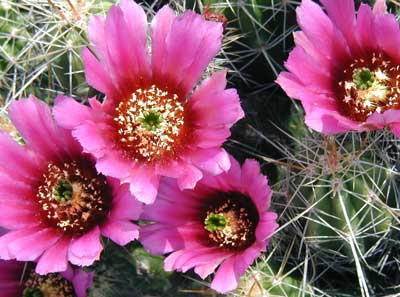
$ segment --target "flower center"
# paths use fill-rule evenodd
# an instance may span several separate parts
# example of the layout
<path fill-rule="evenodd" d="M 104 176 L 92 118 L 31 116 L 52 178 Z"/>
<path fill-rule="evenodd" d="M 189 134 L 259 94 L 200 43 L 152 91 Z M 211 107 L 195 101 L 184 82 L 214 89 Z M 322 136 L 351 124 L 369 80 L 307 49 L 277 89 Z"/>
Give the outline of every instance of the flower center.
<path fill-rule="evenodd" d="M 92 162 L 87 159 L 80 159 L 78 160 L 64 163 L 60 165 L 49 163 L 41 184 L 38 188 L 37 196 L 40 207 L 40 214 L 42 221 L 53 227 L 62 230 L 64 233 L 72 235 L 80 235 L 85 233 L 95 226 L 104 222 L 111 206 L 111 192 L 106 179 L 103 175 L 98 174 Z"/>
<path fill-rule="evenodd" d="M 342 113 L 354 120 L 362 122 L 366 120 L 372 113 L 376 112 L 381 113 L 389 109 L 400 109 L 400 91 L 399 87 L 400 77 L 400 66 L 395 64 L 383 54 L 372 53 L 370 56 L 354 60 L 344 71 L 343 75 L 338 84 L 338 93 L 339 103 Z"/>
<path fill-rule="evenodd" d="M 23 297 L 44 297 L 43 293 L 42 292 L 39 288 L 26 288 L 23 292 Z"/>
<path fill-rule="evenodd" d="M 201 217 L 207 236 L 207 240 L 211 245 L 220 247 L 231 250 L 244 250 L 255 242 L 255 232 L 259 219 L 259 215 L 255 205 L 249 197 L 237 192 L 218 192 L 206 199 L 205 207 L 201 210 Z"/>
<path fill-rule="evenodd" d="M 69 281 L 64 278 L 59 274 L 53 273 L 43 276 L 39 275 L 32 270 L 28 278 L 24 284 L 25 288 L 23 292 L 22 297 L 76 297 L 73 286 Z"/>
<path fill-rule="evenodd" d="M 210 232 L 219 231 L 223 230 L 227 225 L 227 221 L 225 218 L 224 214 L 219 214 L 212 213 L 208 214 L 205 220 L 205 229 Z"/>
<path fill-rule="evenodd" d="M 64 180 L 60 179 L 54 189 L 53 195 L 56 200 L 60 202 L 64 202 L 69 201 L 72 197 L 73 192 L 73 188 L 71 184 L 66 180 Z"/>
<path fill-rule="evenodd" d="M 186 136 L 184 108 L 180 100 L 176 94 L 172 94 L 153 85 L 148 89 L 137 89 L 128 100 L 121 101 L 115 110 L 114 122 L 118 137 L 118 141 L 124 153 L 130 158 L 137 161 L 141 161 L 150 162 L 162 159 L 174 157 Z"/>

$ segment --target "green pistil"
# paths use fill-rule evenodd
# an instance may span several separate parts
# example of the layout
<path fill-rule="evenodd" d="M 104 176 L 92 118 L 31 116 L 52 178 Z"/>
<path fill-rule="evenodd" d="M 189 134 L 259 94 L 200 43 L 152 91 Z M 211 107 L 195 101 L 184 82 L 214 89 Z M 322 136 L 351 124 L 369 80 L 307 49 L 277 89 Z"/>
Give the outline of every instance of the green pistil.
<path fill-rule="evenodd" d="M 57 200 L 61 202 L 65 202 L 69 201 L 72 197 L 73 193 L 73 188 L 70 182 L 69 182 L 65 180 L 59 180 L 57 185 L 54 190 L 54 195 L 56 199 Z"/>
<path fill-rule="evenodd" d="M 361 68 L 363 69 L 358 69 L 353 72 L 353 81 L 356 86 L 357 90 L 366 90 L 370 88 L 373 84 L 375 80 L 375 77 L 373 72 L 367 68 Z"/>
<path fill-rule="evenodd" d="M 26 288 L 23 292 L 23 297 L 44 297 L 44 295 L 40 289 L 38 288 Z"/>
<path fill-rule="evenodd" d="M 210 213 L 206 218 L 204 224 L 204 228 L 210 232 L 213 232 L 222 230 L 226 227 L 227 223 L 225 217 L 221 214 Z"/>
<path fill-rule="evenodd" d="M 143 117 L 139 119 L 143 127 L 149 131 L 153 131 L 160 127 L 161 122 L 162 124 L 162 119 L 161 114 L 155 111 L 151 110 L 150 111 L 146 113 Z"/>

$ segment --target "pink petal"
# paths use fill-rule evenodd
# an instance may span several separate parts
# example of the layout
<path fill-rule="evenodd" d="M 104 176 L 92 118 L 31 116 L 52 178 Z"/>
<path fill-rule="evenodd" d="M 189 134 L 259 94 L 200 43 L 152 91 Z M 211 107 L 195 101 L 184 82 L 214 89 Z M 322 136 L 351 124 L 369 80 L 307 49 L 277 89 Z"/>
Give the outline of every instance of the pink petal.
<path fill-rule="evenodd" d="M 113 82 L 107 70 L 96 58 L 89 50 L 88 48 L 84 48 L 82 54 L 82 58 L 84 66 L 86 79 L 87 83 L 99 91 L 107 95 L 107 97 L 113 98 L 117 98 L 121 96 L 121 94 L 117 87 L 115 87 Z"/>
<path fill-rule="evenodd" d="M 174 269 L 174 264 L 177 258 L 180 258 L 178 257 L 186 252 L 183 250 L 179 250 L 172 253 L 167 257 L 165 258 L 164 263 L 164 270 L 167 271 L 173 271 Z"/>
<path fill-rule="evenodd" d="M 109 150 L 96 161 L 96 169 L 100 172 L 107 176 L 110 176 L 118 179 L 124 181 L 128 179 L 134 167 L 133 162 L 124 158 L 120 152 L 115 150 Z M 89 146 L 94 149 L 94 144 L 93 146 Z M 100 138 L 102 136 L 98 135 L 100 136 L 95 136 Z M 99 143 L 101 143 L 101 139 L 99 139 Z M 102 154 L 99 151 L 98 155 Z"/>
<path fill-rule="evenodd" d="M 269 208 L 271 200 L 272 192 L 268 184 L 268 180 L 265 176 L 260 173 L 260 166 L 258 162 L 254 160 L 247 159 L 242 167 L 242 181 L 241 183 L 242 187 L 242 191 L 247 192 L 253 200 L 257 207 L 260 213 L 261 212 Z"/>
<path fill-rule="evenodd" d="M 225 127 L 229 128 L 237 121 L 244 116 L 243 110 L 242 110 L 239 97 L 235 89 L 224 89 L 226 85 L 226 72 L 218 72 L 203 82 L 201 86 L 197 89 L 191 97 L 186 107 L 191 110 L 191 119 L 197 126 L 204 127 L 213 127 L 220 128 Z"/>
<path fill-rule="evenodd" d="M 145 13 L 141 6 L 133 1 L 127 0 L 121 0 L 120 5 L 122 11 L 123 11 L 126 24 L 127 28 L 128 38 L 124 41 L 128 44 L 134 44 L 134 46 L 129 48 L 135 56 L 138 70 L 138 72 L 133 74 L 136 76 L 140 76 L 145 81 L 149 81 L 151 74 L 149 59 L 147 51 L 147 18 Z M 127 67 L 128 63 L 125 67 Z"/>
<path fill-rule="evenodd" d="M 47 249 L 53 245 L 63 236 L 51 228 L 46 228 L 28 235 L 17 238 L 8 244 L 8 248 L 12 255 L 19 261 L 34 261 L 44 253 Z"/>
<path fill-rule="evenodd" d="M 157 201 L 162 200 L 170 201 L 170 202 L 184 206 L 195 208 L 201 201 L 203 193 L 198 189 L 199 184 L 197 184 L 196 191 L 186 190 L 180 190 L 176 180 L 171 178 L 162 178 L 160 184 Z M 145 208 L 150 208 L 149 206 Z"/>
<path fill-rule="evenodd" d="M 52 273 L 65 271 L 68 267 L 68 262 L 67 255 L 69 244 L 71 240 L 69 237 L 64 236 L 55 244 L 44 252 L 40 258 L 37 264 L 35 271 L 39 274 L 44 275 L 48 273 Z"/>
<path fill-rule="evenodd" d="M 187 203 L 180 203 L 176 201 L 171 201 L 165 200 L 161 197 L 158 197 L 154 203 L 150 205 L 145 206 L 142 218 L 149 221 L 154 221 L 167 224 L 179 226 L 191 221 L 196 221 L 198 212 L 198 208 L 200 207 L 200 202 L 193 201 L 193 205 L 187 205 Z M 174 209 L 173 213 L 170 209 Z M 191 199 L 185 198 L 189 201 Z"/>
<path fill-rule="evenodd" d="M 400 123 L 400 110 L 390 109 L 388 110 L 387 110 L 383 113 L 374 112 L 371 116 L 369 116 L 364 125 L 367 127 L 378 129 L 381 129 L 392 124 L 396 124 Z"/>
<path fill-rule="evenodd" d="M 21 203 L 24 205 L 30 205 L 33 209 L 36 204 L 34 201 L 34 196 L 36 195 L 35 191 L 34 186 L 23 182 L 18 180 L 14 177 L 9 176 L 0 174 L 0 201 L 6 203 L 9 201 L 12 201 Z M 37 175 L 41 174 L 38 171 L 36 174 Z M 33 184 L 37 183 L 35 181 Z"/>
<path fill-rule="evenodd" d="M 313 129 L 319 132 L 322 132 L 326 134 L 333 134 L 346 132 L 350 130 L 361 131 L 366 129 L 361 127 L 360 127 L 357 122 L 352 121 L 349 119 L 341 115 L 336 111 L 328 110 L 324 108 L 316 107 L 310 109 L 310 111 L 306 112 L 305 119 L 306 124 Z"/>
<path fill-rule="evenodd" d="M 400 138 L 400 123 L 395 123 L 397 124 L 391 124 L 390 127 L 393 134 Z"/>
<path fill-rule="evenodd" d="M 233 190 L 241 192 L 242 190 L 242 181 L 241 177 L 242 171 L 239 163 L 231 156 L 229 156 L 231 165 L 230 169 L 226 172 L 219 175 L 214 176 L 210 175 L 205 175 L 201 181 L 201 184 L 214 189 L 225 191 L 231 191 Z"/>
<path fill-rule="evenodd" d="M 308 99 L 313 97 L 313 92 L 306 87 L 299 79 L 297 76 L 289 72 L 283 72 L 280 73 L 276 81 L 277 84 L 281 86 L 281 88 L 285 91 L 288 96 L 297 99 L 304 101 L 310 100 L 311 99 Z"/>
<path fill-rule="evenodd" d="M 228 153 L 222 148 L 211 148 L 209 149 L 199 149 L 190 153 L 190 155 L 186 156 L 190 161 L 193 164 L 199 168 L 213 175 L 217 175 L 229 170 L 230 166 L 230 159 Z"/>
<path fill-rule="evenodd" d="M 229 137 L 231 134 L 229 129 L 225 128 L 218 128 L 212 127 L 214 128 L 197 128 L 197 129 L 193 131 L 193 137 L 194 141 L 193 145 L 195 145 L 201 148 L 207 149 L 221 146 Z"/>
<path fill-rule="evenodd" d="M 199 180 L 202 178 L 203 174 L 196 166 L 190 165 L 191 159 L 190 161 L 191 155 L 186 157 L 182 156 L 182 159 L 189 159 L 184 161 L 178 161 L 172 160 L 165 164 L 159 164 L 156 168 L 157 174 L 167 177 L 171 177 L 177 179 L 177 185 L 181 190 L 186 189 L 193 189 Z"/>
<path fill-rule="evenodd" d="M 39 169 L 37 167 L 40 163 L 38 165 L 35 154 L 24 147 L 15 142 L 6 132 L 0 131 L 0 144 L 1 148 L 0 157 L 0 171 L 4 171 L 8 175 L 17 181 L 19 180 L 27 182 L 36 181 Z"/>
<path fill-rule="evenodd" d="M 109 125 L 103 122 L 98 123 L 90 122 L 86 122 L 81 125 L 77 126 L 75 130 L 74 129 L 72 133 L 74 137 L 76 137 L 84 149 L 84 151 L 89 153 L 93 155 L 97 158 L 102 157 L 105 153 L 111 147 L 113 142 L 112 129 Z"/>
<path fill-rule="evenodd" d="M 264 212 L 260 218 L 258 225 L 256 229 L 256 237 L 258 241 L 264 241 L 270 238 L 274 232 L 279 226 L 276 222 L 277 216 L 277 214 L 272 212 Z"/>
<path fill-rule="evenodd" d="M 87 290 L 92 287 L 93 281 L 94 273 L 86 272 L 80 269 L 76 269 L 73 279 L 71 281 L 73 285 L 75 292 L 77 296 L 75 297 L 86 297 L 87 295 Z"/>
<path fill-rule="evenodd" d="M 186 97 L 188 93 L 194 86 L 209 63 L 219 50 L 221 46 L 222 34 L 223 29 L 221 23 L 205 21 L 203 17 L 191 11 L 186 11 L 183 15 L 175 19 L 165 40 L 166 45 L 164 62 L 162 72 L 166 74 L 161 77 L 162 81 L 155 81 L 157 85 L 163 86 L 166 84 L 174 87 L 182 99 Z"/>
<path fill-rule="evenodd" d="M 240 275 L 239 277 L 235 269 L 235 265 L 236 257 L 231 257 L 223 262 L 217 271 L 211 284 L 211 288 L 222 294 L 224 294 L 237 288 Z"/>
<path fill-rule="evenodd" d="M 216 268 L 220 265 L 223 260 L 225 260 L 225 257 L 221 257 L 221 258 L 214 262 L 212 262 L 196 266 L 194 270 L 196 274 L 197 274 L 203 279 L 204 279 L 208 276 L 215 271 Z"/>
<path fill-rule="evenodd" d="M 374 5 L 373 10 L 374 14 L 385 14 L 387 11 L 386 0 L 376 0 Z"/>
<path fill-rule="evenodd" d="M 110 213 L 110 221 L 117 220 L 137 220 L 142 212 L 142 204 L 134 198 L 130 192 L 128 184 L 124 184 L 115 188 L 113 185 L 113 200 L 112 207 Z"/>
<path fill-rule="evenodd" d="M 106 64 L 108 63 L 108 56 L 107 41 L 104 33 L 105 29 L 104 30 L 105 24 L 105 17 L 98 15 L 91 15 L 88 24 L 88 36 L 90 41 L 93 46 L 97 56 L 99 60 Z"/>
<path fill-rule="evenodd" d="M 329 72 L 331 72 L 331 70 L 339 68 L 338 70 L 341 70 L 339 65 L 335 65 L 336 61 L 331 61 L 328 57 L 321 53 L 317 45 L 310 41 L 310 39 L 301 31 L 297 31 L 293 33 L 293 35 L 296 46 L 302 47 L 304 51 L 316 61 L 318 65 L 319 65 L 325 69 Z"/>
<path fill-rule="evenodd" d="M 201 248 L 187 250 L 175 261 L 174 268 L 179 271 L 185 272 L 192 268 L 197 266 L 202 265 L 213 263 L 221 263 L 224 259 L 229 257 L 233 255 L 233 252 L 226 251 L 217 247 L 203 247 Z"/>
<path fill-rule="evenodd" d="M 94 261 L 99 260 L 101 252 L 103 248 L 100 239 L 101 232 L 98 225 L 89 232 L 77 238 L 73 238 L 69 247 L 68 254 L 68 258 L 71 263 L 80 266 L 88 266 L 94 263 Z"/>
<path fill-rule="evenodd" d="M 365 51 L 372 50 L 376 50 L 378 44 L 376 41 L 376 35 L 374 21 L 374 16 L 372 12 L 371 8 L 368 4 L 361 3 L 360 7 L 358 11 L 356 25 L 356 37 L 359 44 L 360 48 L 364 48 Z"/>
<path fill-rule="evenodd" d="M 167 225 L 155 224 L 153 225 L 149 225 L 142 227 L 140 235 L 140 241 L 144 246 L 147 249 L 152 253 L 157 254 L 162 254 L 183 248 L 190 249 L 195 246 L 199 246 L 199 241 L 204 235 L 204 230 L 201 225 L 197 224 L 184 225 L 180 226 L 173 226 Z"/>
<path fill-rule="evenodd" d="M 52 117 L 51 111 L 48 105 L 34 97 L 30 96 L 29 98 L 12 102 L 9 109 L 9 114 L 10 118 L 29 146 L 36 152 L 40 153 L 48 159 L 58 158 L 63 159 L 67 155 L 71 156 L 78 153 L 76 144 L 69 132 L 57 126 Z"/>
<path fill-rule="evenodd" d="M 106 224 L 102 226 L 102 235 L 103 235 L 109 238 L 119 245 L 123 246 L 136 239 L 139 237 L 139 227 L 136 225 L 128 221 L 117 221 L 109 220 Z"/>
<path fill-rule="evenodd" d="M 35 211 L 37 211 L 35 205 L 21 201 L 17 201 L 13 200 L 6 201 L 0 200 L 0 208 L 2 212 L 0 216 L 0 225 L 8 229 L 12 230 L 31 227 L 40 224 L 40 221 L 37 217 Z"/>
<path fill-rule="evenodd" d="M 305 85 L 313 91 L 321 93 L 332 93 L 332 88 L 333 80 L 329 72 L 327 72 L 327 69 L 322 68 L 319 64 L 300 47 L 295 47 L 291 52 L 288 59 L 284 66 L 301 81 Z"/>
<path fill-rule="evenodd" d="M 127 16 L 125 21 L 124 14 L 128 12 L 117 6 L 112 6 L 107 15 L 104 30 L 105 38 L 107 42 L 108 56 L 108 65 L 114 79 L 114 83 L 118 85 L 124 97 L 129 96 L 131 92 L 140 86 L 139 78 L 144 76 L 139 69 L 141 60 L 144 58 L 145 64 L 147 58 L 146 51 L 146 17 L 144 11 L 137 4 L 130 1 L 134 9 L 132 16 Z M 136 47 L 144 50 L 145 57 L 136 57 Z M 126 21 L 134 23 L 135 28 L 130 28 Z M 130 30 L 137 30 L 137 36 L 132 35 Z M 131 5 L 124 1 L 125 7 L 131 7 Z M 149 76 L 148 70 L 146 75 Z M 131 21 L 128 17 L 132 17 Z"/>
<path fill-rule="evenodd" d="M 154 174 L 153 170 L 145 166 L 141 166 L 134 169 L 131 176 L 129 180 L 130 188 L 131 193 L 140 201 L 146 204 L 150 204 L 153 203 L 156 197 L 158 189 L 160 177 Z"/>
<path fill-rule="evenodd" d="M 174 251 L 183 248 L 184 244 L 182 236 L 177 229 L 170 226 L 162 226 L 158 224 L 153 224 L 151 225 L 147 225 L 142 227 L 140 231 L 140 235 L 139 240 L 144 247 L 153 255 L 160 255 Z"/>
<path fill-rule="evenodd" d="M 390 14 L 386 14 L 384 15 L 380 15 L 375 18 L 375 29 L 377 41 L 381 48 L 393 59 L 398 63 L 400 63 L 400 55 L 399 51 L 400 37 L 400 30 L 399 25 L 394 15 Z"/>
<path fill-rule="evenodd" d="M 0 238 L 0 258 L 4 260 L 8 260 L 16 258 L 15 257 L 15 255 L 10 251 L 9 247 L 10 243 L 11 243 L 21 238 L 23 238 L 40 231 L 44 228 L 36 226 L 34 227 L 29 228 L 13 231 L 11 231 L 1 237 Z"/>
<path fill-rule="evenodd" d="M 355 9 L 353 0 L 337 0 L 333 1 L 327 0 L 321 0 L 326 9 L 329 17 L 342 33 L 353 52 L 353 54 L 358 51 L 358 47 L 355 41 L 355 36 L 354 32 L 355 26 Z"/>
<path fill-rule="evenodd" d="M 151 24 L 152 36 L 152 62 L 153 80 L 159 82 L 165 74 L 165 69 L 162 68 L 165 64 L 166 56 L 166 40 L 167 36 L 176 17 L 174 12 L 167 4 L 161 9 L 159 10 L 153 19 Z"/>
<path fill-rule="evenodd" d="M 251 246 L 235 257 L 235 272 L 239 277 L 245 274 L 245 273 L 249 267 L 260 255 L 262 251 L 265 251 L 265 243 L 259 244 L 260 243 L 256 243 Z"/>
<path fill-rule="evenodd" d="M 345 41 L 340 31 L 335 26 L 326 14 L 322 10 L 320 6 L 310 0 L 303 0 L 301 5 L 296 9 L 298 22 L 300 27 L 311 42 L 318 45 L 320 52 L 326 56 L 332 63 L 340 64 L 347 60 L 349 56 L 349 50 Z"/>
<path fill-rule="evenodd" d="M 78 102 L 71 98 L 66 96 L 57 96 L 56 101 L 53 111 L 54 116 L 57 123 L 64 128 L 68 129 L 72 129 L 88 120 L 92 120 L 93 118 L 92 112 L 90 108 Z"/>

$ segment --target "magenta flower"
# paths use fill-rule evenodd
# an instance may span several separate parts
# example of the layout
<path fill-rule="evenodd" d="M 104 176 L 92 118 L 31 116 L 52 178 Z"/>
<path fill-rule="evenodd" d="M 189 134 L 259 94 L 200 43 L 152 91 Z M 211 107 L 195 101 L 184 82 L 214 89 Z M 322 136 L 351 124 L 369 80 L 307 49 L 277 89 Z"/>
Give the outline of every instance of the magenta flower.
<path fill-rule="evenodd" d="M 164 268 L 169 271 L 174 270 L 185 272 L 194 267 L 196 273 L 204 279 L 219 267 L 211 284 L 212 288 L 221 293 L 225 293 L 236 288 L 240 277 L 258 256 L 266 249 L 269 239 L 277 227 L 276 214 L 268 211 L 272 192 L 268 185 L 268 181 L 260 172 L 259 164 L 253 160 L 247 160 L 241 169 L 237 161 L 231 158 L 231 167 L 229 171 L 217 176 L 206 176 L 198 183 L 194 189 L 181 191 L 174 180 L 167 178 L 163 179 L 161 183 L 158 196 L 154 204 L 145 206 L 142 218 L 156 223 L 142 227 L 140 240 L 146 249 L 155 254 L 172 253 L 165 259 Z"/>
<path fill-rule="evenodd" d="M 35 296 L 58 297 L 87 297 L 87 290 L 92 286 L 93 278 L 93 274 L 84 272 L 83 270 L 78 269 L 74 269 L 69 266 L 66 272 L 58 273 L 53 273 L 42 276 L 34 272 L 34 270 L 31 263 L 19 262 L 12 260 L 8 261 L 0 260 L 0 288 L 2 297 L 24 297 Z"/>
<path fill-rule="evenodd" d="M 400 29 L 394 15 L 386 13 L 385 0 L 377 0 L 373 10 L 367 4 L 362 4 L 356 14 L 353 0 L 321 0 L 326 9 L 327 15 L 319 5 L 309 0 L 303 0 L 301 5 L 297 10 L 298 23 L 302 31 L 294 33 L 296 46 L 291 53 L 285 65 L 289 72 L 282 72 L 276 81 L 290 96 L 300 100 L 305 110 L 305 123 L 314 130 L 328 134 L 340 133 L 351 130 L 360 131 L 379 129 L 388 126 L 396 135 L 400 136 L 400 53 L 399 49 L 400 39 Z"/>
<path fill-rule="evenodd" d="M 229 128 L 244 115 L 235 89 L 226 89 L 226 72 L 217 72 L 206 80 L 191 94 L 193 89 L 210 61 L 220 49 L 223 29 L 222 23 L 207 21 L 201 16 L 189 10 L 177 17 L 167 5 L 156 14 L 151 24 L 151 63 L 147 51 L 147 26 L 146 15 L 142 8 L 131 0 L 121 0 L 121 5 L 112 7 L 105 18 L 94 16 L 89 23 L 89 34 L 96 56 L 88 49 L 83 50 L 83 58 L 87 80 L 89 84 L 106 95 L 106 101 L 102 104 L 94 99 L 89 100 L 90 108 L 68 99 L 56 107 L 56 117 L 64 127 L 74 128 L 73 135 L 79 140 L 85 151 L 96 157 L 96 168 L 103 174 L 117 178 L 123 183 L 129 183 L 131 192 L 141 201 L 151 204 L 156 197 L 160 176 L 176 178 L 181 189 L 193 188 L 204 172 L 218 174 L 230 168 L 228 154 L 220 147 L 230 134 Z"/>
<path fill-rule="evenodd" d="M 4 132 L 0 132 L 0 204 L 2 212 L 0 216 L 0 225 L 10 231 L 0 238 L 0 258 L 5 260 L 16 259 L 20 261 L 37 261 L 36 272 L 39 274 L 66 271 L 68 262 L 82 266 L 90 265 L 99 258 L 102 248 L 100 240 L 101 234 L 122 245 L 138 238 L 138 227 L 130 221 L 138 218 L 141 212 L 141 204 L 131 196 L 128 185 L 121 185 L 115 180 L 97 173 L 91 158 L 83 153 L 79 143 L 72 137 L 71 132 L 59 127 L 53 120 L 50 109 L 46 104 L 31 96 L 27 99 L 15 101 L 10 105 L 9 112 L 10 119 L 24 139 L 27 145 L 19 145 Z M 58 102 L 66 99 L 63 97 L 58 97 Z"/>

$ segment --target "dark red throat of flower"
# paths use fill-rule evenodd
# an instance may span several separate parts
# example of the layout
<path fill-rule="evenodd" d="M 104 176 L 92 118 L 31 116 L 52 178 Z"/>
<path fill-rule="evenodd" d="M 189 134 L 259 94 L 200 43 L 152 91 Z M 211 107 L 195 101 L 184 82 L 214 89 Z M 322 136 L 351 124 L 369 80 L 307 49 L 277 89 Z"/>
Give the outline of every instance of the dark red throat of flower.
<path fill-rule="evenodd" d="M 245 249 L 253 244 L 256 240 L 255 231 L 259 221 L 259 216 L 258 211 L 251 198 L 238 192 L 217 192 L 205 200 L 205 204 L 200 213 L 200 218 L 206 232 L 208 243 L 213 246 L 218 246 L 227 250 L 240 251 Z"/>
<path fill-rule="evenodd" d="M 62 164 L 57 164 L 49 163 L 47 170 L 43 175 L 43 179 L 41 184 L 38 188 L 37 196 L 40 207 L 40 219 L 49 226 L 60 230 L 66 234 L 73 235 L 80 235 L 85 233 L 95 226 L 103 223 L 106 219 L 111 206 L 112 196 L 111 190 L 106 179 L 103 175 L 98 174 L 92 161 L 83 158 L 77 160 L 67 161 Z"/>
<path fill-rule="evenodd" d="M 399 95 L 400 95 L 399 85 L 400 79 L 400 66 L 395 63 L 383 53 L 373 53 L 369 55 L 355 60 L 345 69 L 339 79 L 336 87 L 336 91 L 340 108 L 343 115 L 347 116 L 353 120 L 363 122 L 374 112 L 382 113 L 389 109 L 400 109 Z"/>
<path fill-rule="evenodd" d="M 137 89 L 130 98 L 121 101 L 115 109 L 114 118 L 114 127 L 116 131 L 117 142 L 126 157 L 138 161 L 151 162 L 174 158 L 178 152 L 182 149 L 189 134 L 187 119 L 185 115 L 184 105 L 178 96 L 153 85 L 147 89 Z"/>
<path fill-rule="evenodd" d="M 32 270 L 24 284 L 24 288 L 23 292 L 22 297 L 76 297 L 76 295 L 73 286 L 69 281 L 64 278 L 59 274 L 55 273 L 48 274 L 43 276 L 39 275 Z"/>

